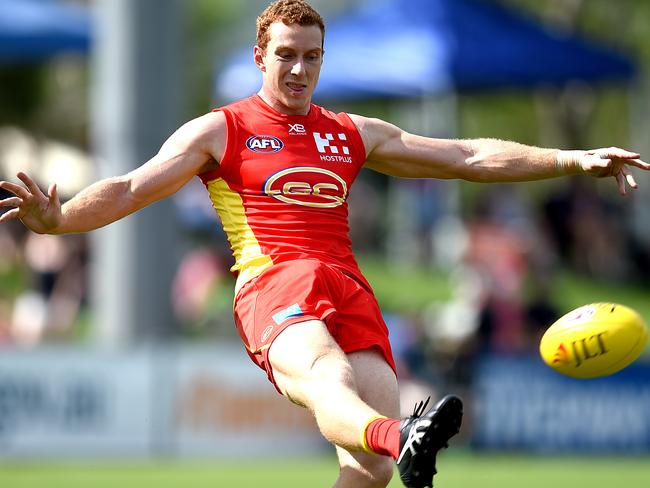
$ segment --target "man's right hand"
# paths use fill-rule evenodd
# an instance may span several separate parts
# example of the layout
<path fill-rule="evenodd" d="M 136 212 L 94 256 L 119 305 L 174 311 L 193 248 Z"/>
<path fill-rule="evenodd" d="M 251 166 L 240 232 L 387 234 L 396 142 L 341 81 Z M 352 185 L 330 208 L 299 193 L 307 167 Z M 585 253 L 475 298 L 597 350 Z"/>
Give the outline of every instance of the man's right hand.
<path fill-rule="evenodd" d="M 62 219 L 61 204 L 57 194 L 56 184 L 50 185 L 47 196 L 43 193 L 33 180 L 24 173 L 20 172 L 16 175 L 24 184 L 24 186 L 5 181 L 0 181 L 0 188 L 12 192 L 14 196 L 0 201 L 0 207 L 15 207 L 0 216 L 0 222 L 19 219 L 26 227 L 35 232 L 43 234 L 48 233 L 55 233 Z"/>

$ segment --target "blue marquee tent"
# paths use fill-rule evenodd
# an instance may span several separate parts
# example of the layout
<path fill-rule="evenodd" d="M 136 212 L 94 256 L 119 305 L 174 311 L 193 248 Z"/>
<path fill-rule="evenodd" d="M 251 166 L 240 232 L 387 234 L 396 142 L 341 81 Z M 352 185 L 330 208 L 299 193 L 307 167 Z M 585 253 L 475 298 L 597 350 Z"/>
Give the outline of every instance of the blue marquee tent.
<path fill-rule="evenodd" d="M 85 53 L 90 49 L 91 37 L 91 21 L 88 9 L 82 7 L 51 0 L 0 0 L 0 63 L 21 62 L 37 62 L 63 52 Z"/>
<path fill-rule="evenodd" d="M 491 1 L 484 0 L 373 0 L 342 18 L 328 20 L 325 41 L 325 60 L 315 98 L 413 97 L 453 90 L 489 89 L 499 87 L 527 87 L 543 83 L 558 84 L 571 80 L 595 81 L 628 79 L 634 76 L 635 66 L 626 58 L 603 45 L 548 29 Z M 234 54 L 217 76 L 216 92 L 219 100 L 230 100 L 250 95 L 259 88 L 262 77 L 252 61 L 252 48 Z"/>

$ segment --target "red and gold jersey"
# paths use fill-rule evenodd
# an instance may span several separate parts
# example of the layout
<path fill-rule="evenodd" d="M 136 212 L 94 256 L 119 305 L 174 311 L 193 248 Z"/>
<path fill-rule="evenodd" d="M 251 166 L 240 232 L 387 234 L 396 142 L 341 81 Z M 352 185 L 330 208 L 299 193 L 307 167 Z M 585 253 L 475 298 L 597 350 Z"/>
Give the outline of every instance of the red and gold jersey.
<path fill-rule="evenodd" d="M 235 258 L 232 271 L 238 275 L 237 288 L 275 264 L 297 259 L 316 259 L 339 268 L 367 285 L 354 259 L 349 234 L 347 199 L 350 188 L 365 161 L 365 148 L 357 128 L 346 113 L 335 114 L 312 103 L 309 113 L 303 116 L 280 114 L 256 95 L 221 108 L 227 120 L 227 145 L 218 170 L 199 175 L 209 191 L 213 205 L 220 217 Z"/>

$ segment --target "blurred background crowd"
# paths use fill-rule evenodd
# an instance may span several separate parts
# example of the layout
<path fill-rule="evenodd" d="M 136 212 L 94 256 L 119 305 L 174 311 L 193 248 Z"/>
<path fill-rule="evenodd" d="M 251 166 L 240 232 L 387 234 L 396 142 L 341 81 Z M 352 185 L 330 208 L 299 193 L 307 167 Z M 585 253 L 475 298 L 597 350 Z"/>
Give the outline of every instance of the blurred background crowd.
<path fill-rule="evenodd" d="M 640 208 L 649 202 L 650 180 L 641 176 L 638 193 L 620 198 L 613 182 L 580 177 L 514 185 L 486 185 L 444 181 L 393 181 L 365 170 L 350 193 L 350 224 L 353 243 L 385 310 L 403 377 L 439 385 L 451 382 L 465 385 L 471 380 L 472 360 L 485 351 L 510 354 L 535 351 L 542 331 L 570 308 L 593 300 L 623 298 L 643 312 L 650 312 L 646 298 L 650 283 L 650 243 L 647 216 Z M 451 98 L 454 112 L 427 135 L 446 137 L 498 137 L 548 147 L 585 148 L 615 145 L 648 152 L 646 112 L 650 88 L 645 76 L 650 59 L 650 4 L 644 0 L 613 2 L 602 0 L 504 0 L 496 3 L 546 28 L 597 42 L 629 58 L 635 69 L 616 80 L 571 80 L 558 84 L 459 91 L 452 95 L 408 98 L 372 96 L 357 100 L 326 100 L 335 109 L 380 116 L 402 125 L 405 114 L 425 110 L 440 111 Z M 18 169 L 34 175 L 43 189 L 56 180 L 64 201 L 99 176 L 93 149 L 90 97 L 93 66 L 86 51 L 29 59 L 0 58 L 0 178 L 13 180 Z M 93 338 L 93 308 L 89 290 L 89 267 L 93 253 L 92 241 L 85 235 L 50 236 L 28 233 L 17 221 L 0 225 L 0 345 L 30 347 L 45 343 L 87 344 Z M 181 237 L 168 297 L 174 312 L 176 339 L 215 341 L 235 337 L 231 314 L 232 286 L 228 245 L 200 181 L 195 181 L 172 199 Z M 228 101 L 215 88 L 215 74 L 225 69 L 231 52 L 253 41 L 254 19 L 265 1 L 189 0 L 182 2 L 184 30 L 184 121 Z M 337 18 L 364 3 L 354 0 L 314 1 L 327 17 Z M 92 2 L 63 2 L 92 7 Z"/>

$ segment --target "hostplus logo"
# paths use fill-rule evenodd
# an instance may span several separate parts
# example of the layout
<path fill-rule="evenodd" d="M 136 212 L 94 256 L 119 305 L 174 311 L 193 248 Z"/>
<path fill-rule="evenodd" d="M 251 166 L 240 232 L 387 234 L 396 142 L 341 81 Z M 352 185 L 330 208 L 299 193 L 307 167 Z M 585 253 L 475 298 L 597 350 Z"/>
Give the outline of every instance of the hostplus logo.
<path fill-rule="evenodd" d="M 347 144 L 347 137 L 345 133 L 334 134 L 330 133 L 326 133 L 322 135 L 318 132 L 314 132 L 313 136 L 318 150 L 321 154 L 320 158 L 322 161 L 335 162 L 352 163 L 352 158 L 350 155 L 350 150 Z"/>

